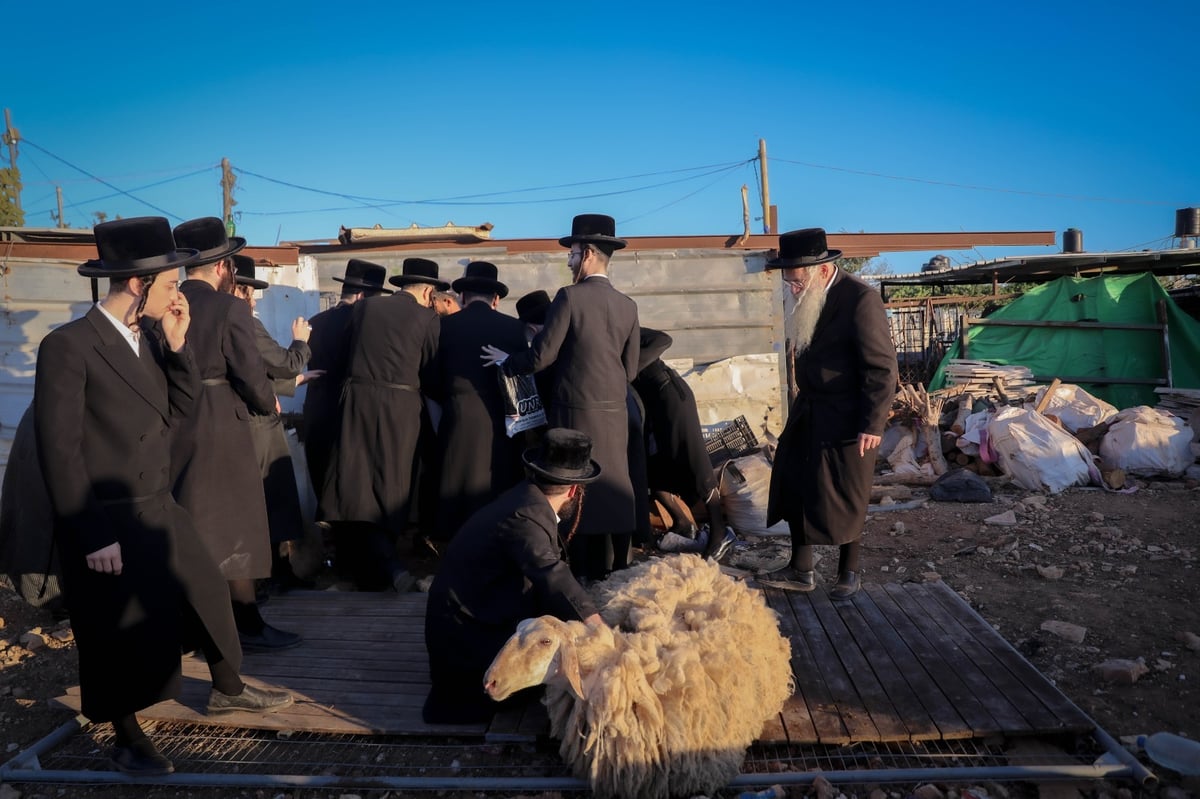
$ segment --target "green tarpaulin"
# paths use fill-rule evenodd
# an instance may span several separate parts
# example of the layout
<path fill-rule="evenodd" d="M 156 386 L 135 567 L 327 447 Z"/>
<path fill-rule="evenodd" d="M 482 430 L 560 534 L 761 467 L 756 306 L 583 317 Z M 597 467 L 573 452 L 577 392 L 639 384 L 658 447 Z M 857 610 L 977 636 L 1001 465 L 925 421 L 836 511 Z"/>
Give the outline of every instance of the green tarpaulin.
<path fill-rule="evenodd" d="M 1089 328 L 1030 328 L 999 326 L 973 326 L 968 332 L 968 358 L 1006 365 L 1020 365 L 1029 368 L 1041 383 L 1059 377 L 1081 385 L 1090 393 L 1120 408 L 1157 404 L 1154 385 L 1090 384 L 1078 377 L 1149 379 L 1166 377 L 1161 332 L 1154 330 L 1112 330 Z M 1156 307 L 1159 301 L 1165 302 L 1173 387 L 1200 389 L 1200 323 L 1183 313 L 1165 292 L 1151 273 L 1137 275 L 1105 276 L 1085 279 L 1066 277 L 1039 286 L 987 317 L 991 320 L 1028 321 L 1099 322 L 1107 324 L 1157 324 Z M 945 387 L 945 368 L 951 358 L 961 358 L 961 342 L 954 343 L 932 378 L 929 390 Z"/>

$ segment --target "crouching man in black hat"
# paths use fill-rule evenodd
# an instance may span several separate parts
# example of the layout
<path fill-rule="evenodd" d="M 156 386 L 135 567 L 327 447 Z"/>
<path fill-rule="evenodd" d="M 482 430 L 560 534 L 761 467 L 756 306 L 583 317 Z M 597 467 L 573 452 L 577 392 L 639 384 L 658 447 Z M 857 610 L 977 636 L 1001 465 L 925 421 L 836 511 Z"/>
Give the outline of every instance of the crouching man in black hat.
<path fill-rule="evenodd" d="M 34 397 L 38 455 L 53 509 L 67 603 L 78 648 L 82 710 L 93 722 L 111 722 L 116 736 L 115 765 L 124 772 L 145 776 L 170 774 L 174 768 L 142 732 L 134 713 L 180 692 L 180 650 L 197 648 L 206 656 L 214 684 L 207 710 L 276 710 L 293 703 L 289 694 L 246 686 L 238 676 L 242 654 L 225 583 L 187 514 L 172 498 L 171 443 L 179 422 L 194 411 L 200 392 L 199 376 L 186 338 L 190 323 L 189 303 L 178 290 L 178 269 L 196 260 L 197 251 L 176 249 L 168 221 L 161 218 L 135 218 L 100 224 L 94 229 L 99 258 L 79 266 L 80 275 L 110 279 L 109 293 L 84 316 L 49 333 L 39 346 Z M 161 320 L 153 330 L 142 330 L 142 320 Z"/>
<path fill-rule="evenodd" d="M 559 534 L 559 521 L 576 526 L 585 485 L 598 479 L 601 467 L 591 458 L 592 443 L 588 436 L 576 430 L 556 428 L 547 431 L 540 447 L 524 452 L 527 478 L 472 516 L 449 544 L 429 592 L 425 628 L 432 688 L 423 710 L 427 723 L 471 723 L 489 719 L 497 706 L 483 691 L 483 676 L 492 661 L 523 619 L 550 614 L 564 620 L 581 620 L 593 625 L 603 623 L 595 606 L 564 561 L 565 543 Z"/>

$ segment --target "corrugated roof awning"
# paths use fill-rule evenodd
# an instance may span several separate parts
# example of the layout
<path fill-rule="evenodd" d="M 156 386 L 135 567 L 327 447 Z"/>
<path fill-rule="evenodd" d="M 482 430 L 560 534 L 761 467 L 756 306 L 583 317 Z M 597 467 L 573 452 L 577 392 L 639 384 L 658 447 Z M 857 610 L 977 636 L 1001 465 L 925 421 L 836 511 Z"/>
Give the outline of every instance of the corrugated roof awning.
<path fill-rule="evenodd" d="M 960 267 L 902 275 L 886 275 L 879 278 L 882 287 L 909 285 L 943 286 L 1000 283 L 1043 283 L 1065 276 L 1092 277 L 1104 274 L 1152 273 L 1159 276 L 1198 274 L 1200 270 L 1200 248 L 1130 252 L 1084 253 L 1065 253 L 1012 257 L 977 262 Z"/>

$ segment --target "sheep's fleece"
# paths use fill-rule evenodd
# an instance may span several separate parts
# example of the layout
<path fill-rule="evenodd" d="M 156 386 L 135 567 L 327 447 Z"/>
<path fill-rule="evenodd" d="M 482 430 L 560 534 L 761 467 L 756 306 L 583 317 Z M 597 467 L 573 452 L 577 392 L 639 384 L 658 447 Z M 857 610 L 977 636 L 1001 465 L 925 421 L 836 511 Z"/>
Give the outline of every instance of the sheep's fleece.
<path fill-rule="evenodd" d="M 648 561 L 618 572 L 592 589 L 609 628 L 590 629 L 580 622 L 564 622 L 548 616 L 524 621 L 493 662 L 486 678 L 501 685 L 493 694 L 498 700 L 520 688 L 544 681 L 552 734 L 561 740 L 560 754 L 579 778 L 588 780 L 595 794 L 604 797 L 663 797 L 708 794 L 727 784 L 740 770 L 746 749 L 793 692 L 789 641 L 779 633 L 777 614 L 767 606 L 762 594 L 723 574 L 715 563 L 688 553 Z"/>

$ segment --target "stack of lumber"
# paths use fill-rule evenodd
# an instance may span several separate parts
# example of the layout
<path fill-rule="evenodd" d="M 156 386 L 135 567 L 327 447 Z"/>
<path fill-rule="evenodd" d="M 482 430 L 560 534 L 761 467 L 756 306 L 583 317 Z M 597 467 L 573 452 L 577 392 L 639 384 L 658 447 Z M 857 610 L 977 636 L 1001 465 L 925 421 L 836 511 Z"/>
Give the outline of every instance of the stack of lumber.
<path fill-rule="evenodd" d="M 1154 390 L 1160 399 L 1156 409 L 1169 412 L 1181 418 L 1188 419 L 1200 409 L 1200 390 L 1196 389 L 1172 388 L 1159 387 Z"/>
<path fill-rule="evenodd" d="M 994 397 L 1004 404 L 1022 401 L 1034 388 L 1036 383 L 1033 373 L 1026 367 L 1018 365 L 1001 365 L 979 360 L 951 359 L 945 370 L 947 383 L 956 388 L 960 387 L 976 395 Z"/>

